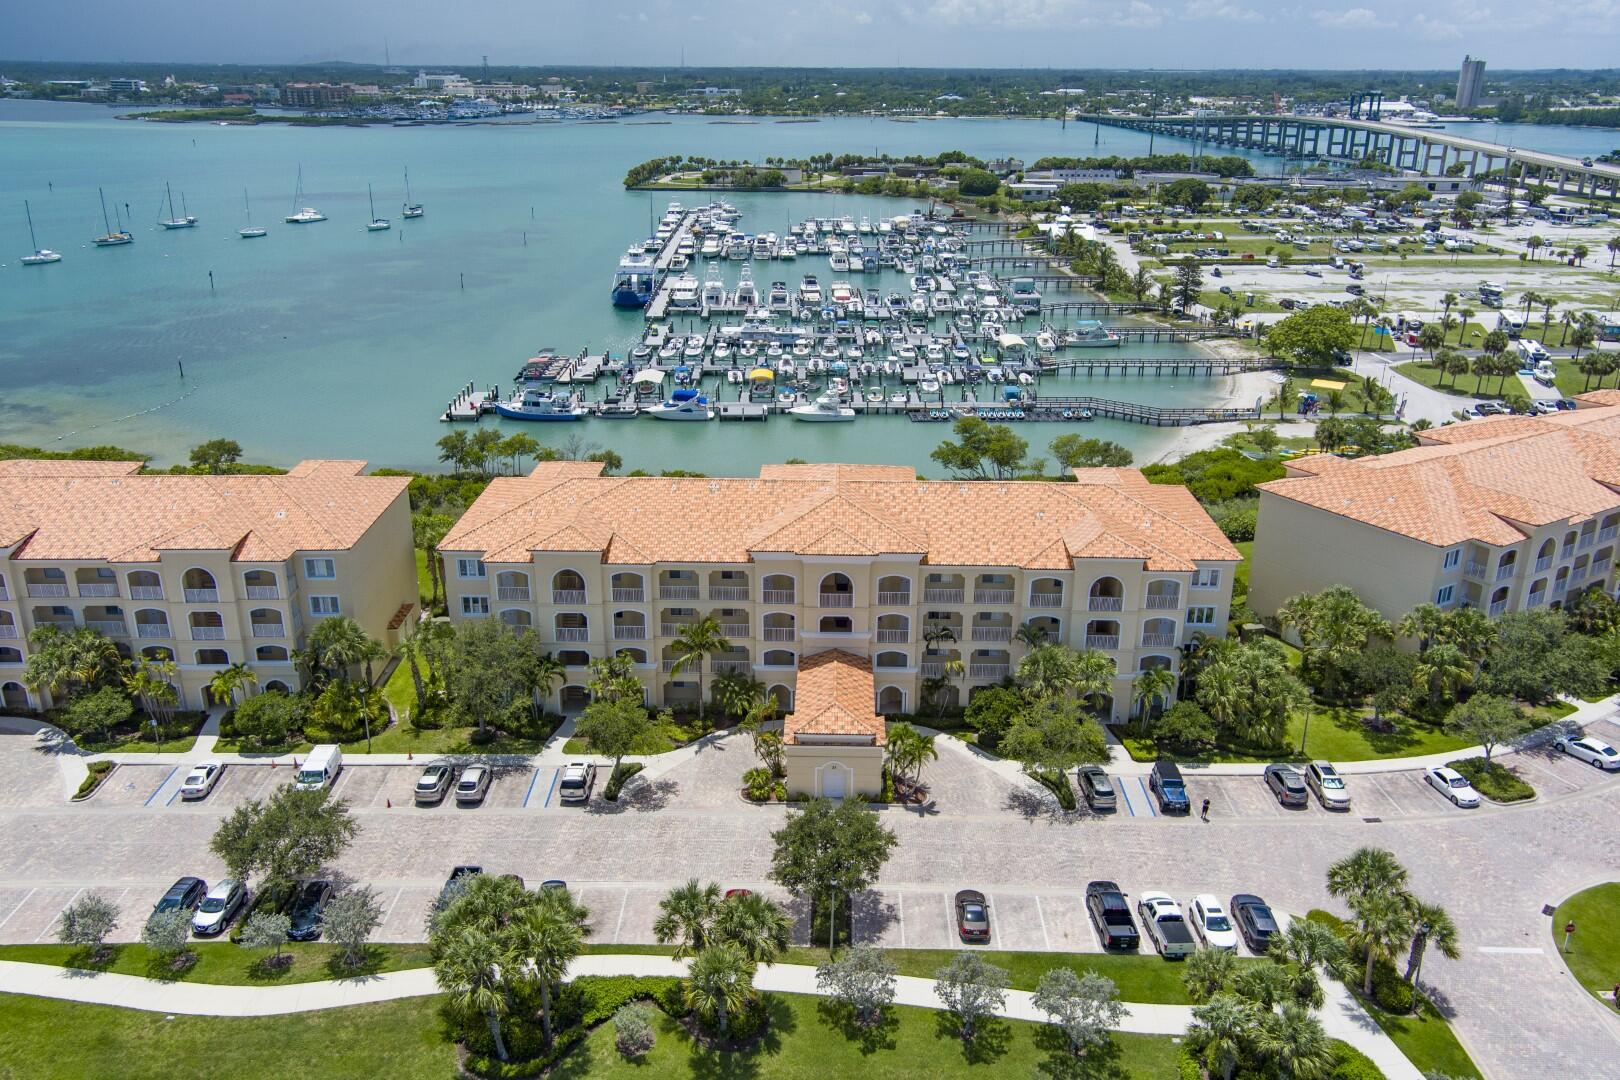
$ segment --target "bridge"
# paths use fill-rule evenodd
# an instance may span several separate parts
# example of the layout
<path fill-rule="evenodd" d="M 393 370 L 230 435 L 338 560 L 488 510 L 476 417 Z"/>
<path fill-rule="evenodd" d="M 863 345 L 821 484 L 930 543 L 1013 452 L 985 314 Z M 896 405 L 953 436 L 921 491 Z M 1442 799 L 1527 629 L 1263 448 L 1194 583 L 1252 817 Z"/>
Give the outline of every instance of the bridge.
<path fill-rule="evenodd" d="M 1582 159 L 1540 151 L 1508 147 L 1432 129 L 1364 119 L 1256 114 L 1252 115 L 1139 117 L 1135 116 L 1083 115 L 1081 121 L 1209 143 L 1300 157 L 1311 157 L 1353 163 L 1372 157 L 1389 166 L 1427 176 L 1444 176 L 1455 166 L 1462 165 L 1462 175 L 1471 179 L 1518 164 L 1524 182 L 1544 182 L 1561 194 L 1620 198 L 1620 167 L 1596 162 L 1587 166 Z"/>

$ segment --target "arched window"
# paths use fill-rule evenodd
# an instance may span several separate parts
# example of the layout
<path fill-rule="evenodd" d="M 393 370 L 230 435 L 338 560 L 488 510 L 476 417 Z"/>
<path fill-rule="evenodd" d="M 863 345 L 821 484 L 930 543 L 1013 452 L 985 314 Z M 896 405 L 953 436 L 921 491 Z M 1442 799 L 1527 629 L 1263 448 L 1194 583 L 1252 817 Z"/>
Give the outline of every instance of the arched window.
<path fill-rule="evenodd" d="M 153 571 L 134 571 L 126 575 L 130 598 L 138 600 L 162 600 L 164 593 L 160 575 Z"/>
<path fill-rule="evenodd" d="M 189 603 L 216 602 L 219 598 L 215 577 L 208 571 L 201 568 L 191 568 L 186 571 L 183 577 L 184 600 Z"/>
<path fill-rule="evenodd" d="M 892 686 L 884 686 L 878 693 L 876 712 L 881 715 L 893 715 L 905 712 L 905 692 L 900 687 Z"/>
<path fill-rule="evenodd" d="M 228 666 L 230 661 L 226 650 L 213 648 L 197 649 L 194 657 L 196 664 L 204 666 Z"/>
<path fill-rule="evenodd" d="M 256 569 L 247 571 L 244 575 L 244 585 L 248 599 L 279 599 L 279 588 L 276 574 L 268 570 Z"/>
<path fill-rule="evenodd" d="M 12 647 L 0 647 L 0 664 L 19 664 L 23 663 L 23 658 L 19 649 Z"/>
<path fill-rule="evenodd" d="M 847 634 L 853 632 L 853 622 L 848 616 L 824 616 L 819 619 L 818 632 L 825 634 Z"/>
<path fill-rule="evenodd" d="M 842 573 L 835 572 L 825 576 L 820 583 L 819 592 L 820 607 L 852 607 L 854 600 L 853 585 L 849 577 Z"/>
<path fill-rule="evenodd" d="M 909 657 L 904 652 L 890 651 L 885 651 L 877 654 L 874 660 L 874 668 L 903 669 L 908 667 L 910 663 Z"/>
<path fill-rule="evenodd" d="M 761 664 L 768 667 L 796 667 L 796 654 L 789 650 L 774 649 L 765 651 L 762 657 Z"/>
<path fill-rule="evenodd" d="M 553 603 L 560 604 L 582 604 L 586 602 L 586 585 L 582 576 L 572 569 L 559 571 L 555 574 L 552 581 Z"/>
<path fill-rule="evenodd" d="M 1123 607 L 1124 588 L 1121 582 L 1116 578 L 1110 576 L 1097 579 L 1090 586 L 1088 597 L 1088 609 L 1092 611 L 1120 611 Z"/>

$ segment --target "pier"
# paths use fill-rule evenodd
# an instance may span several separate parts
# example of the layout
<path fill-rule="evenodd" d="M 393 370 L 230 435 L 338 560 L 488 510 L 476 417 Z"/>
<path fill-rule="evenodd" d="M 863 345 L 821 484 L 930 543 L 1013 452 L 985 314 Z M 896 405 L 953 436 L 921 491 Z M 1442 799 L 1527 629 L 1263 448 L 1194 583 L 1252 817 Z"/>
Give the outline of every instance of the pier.
<path fill-rule="evenodd" d="M 1277 369 L 1281 365 L 1277 360 L 1257 358 L 1191 357 L 1187 358 L 1065 357 L 1042 356 L 1039 361 L 1043 374 L 1096 375 L 1109 376 L 1113 374 L 1162 377 L 1195 376 L 1213 377 Z"/>
<path fill-rule="evenodd" d="M 962 416 L 976 415 L 992 422 L 1071 422 L 1098 419 L 1113 419 L 1153 426 L 1187 426 L 1214 423 L 1253 421 L 1260 419 L 1262 403 L 1258 399 L 1254 408 L 1208 407 L 1162 407 L 1095 397 L 1044 397 L 1022 404 L 1016 408 L 950 403 L 943 407 L 914 410 L 908 415 L 916 422 L 952 422 Z"/>

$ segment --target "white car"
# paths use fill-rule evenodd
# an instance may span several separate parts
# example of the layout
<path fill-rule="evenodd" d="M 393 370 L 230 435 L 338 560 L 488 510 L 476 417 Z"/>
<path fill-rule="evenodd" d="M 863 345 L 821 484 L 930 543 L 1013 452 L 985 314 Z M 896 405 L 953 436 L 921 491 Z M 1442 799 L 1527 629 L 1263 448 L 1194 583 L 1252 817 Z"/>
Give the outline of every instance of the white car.
<path fill-rule="evenodd" d="M 1566 735 L 1557 739 L 1555 745 L 1562 752 L 1604 770 L 1620 769 L 1620 752 L 1605 742 L 1594 737 L 1585 735 Z"/>
<path fill-rule="evenodd" d="M 205 798 L 212 790 L 223 773 L 224 767 L 223 763 L 216 761 L 204 761 L 192 766 L 181 785 L 180 793 L 182 800 L 195 800 Z"/>
<path fill-rule="evenodd" d="M 1427 769 L 1423 776 L 1429 784 L 1459 807 L 1474 808 L 1480 805 L 1481 800 L 1479 795 L 1467 779 L 1451 768 L 1440 766 Z"/>
<path fill-rule="evenodd" d="M 1213 894 L 1200 894 L 1194 898 L 1190 906 L 1191 920 L 1199 936 L 1208 948 L 1235 951 L 1238 946 L 1238 935 L 1219 900 Z"/>
<path fill-rule="evenodd" d="M 562 767 L 560 783 L 560 801 L 567 803 L 583 803 L 589 800 L 596 773 L 596 765 L 586 762 L 575 762 Z"/>

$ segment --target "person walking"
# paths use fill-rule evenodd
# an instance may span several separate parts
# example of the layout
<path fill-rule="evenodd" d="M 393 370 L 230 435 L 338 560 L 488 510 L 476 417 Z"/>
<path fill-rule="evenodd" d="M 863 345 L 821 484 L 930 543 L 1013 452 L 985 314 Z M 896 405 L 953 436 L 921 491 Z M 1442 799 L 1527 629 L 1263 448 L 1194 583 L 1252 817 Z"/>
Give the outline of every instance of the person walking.
<path fill-rule="evenodd" d="M 1210 803 L 1210 799 L 1206 798 L 1202 802 L 1200 815 L 1203 822 L 1208 822 L 1209 818 Z"/>

